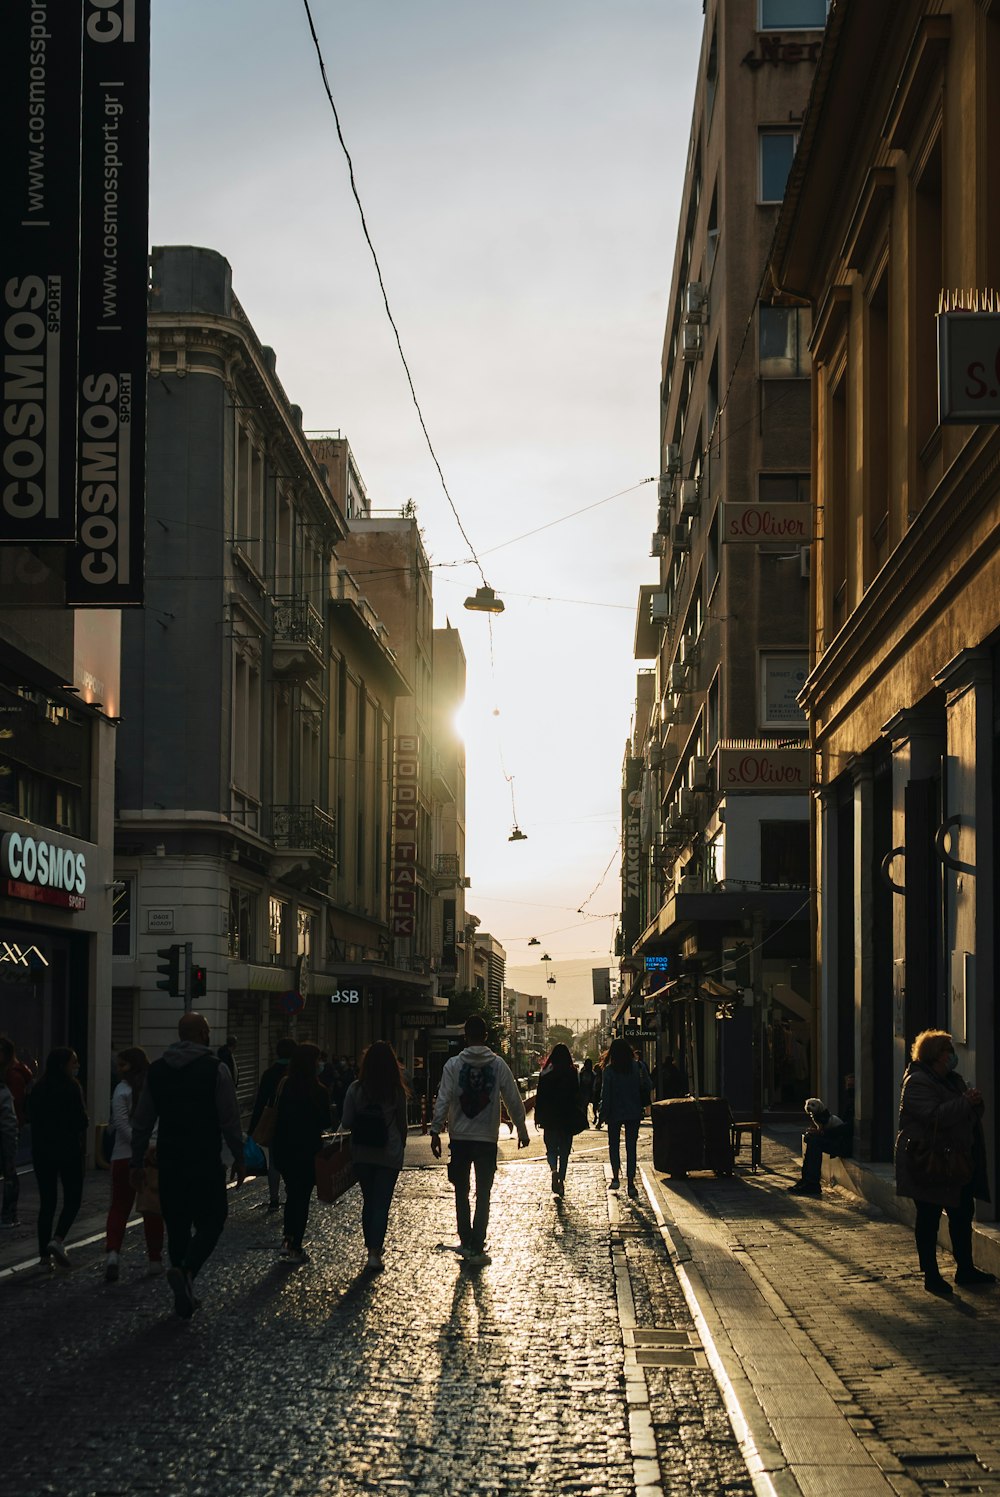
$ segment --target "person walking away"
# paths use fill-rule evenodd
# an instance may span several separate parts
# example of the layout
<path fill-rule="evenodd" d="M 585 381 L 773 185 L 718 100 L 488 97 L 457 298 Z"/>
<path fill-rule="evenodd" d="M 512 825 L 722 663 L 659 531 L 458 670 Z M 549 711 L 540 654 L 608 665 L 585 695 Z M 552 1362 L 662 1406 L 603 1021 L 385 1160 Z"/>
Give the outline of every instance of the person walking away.
<path fill-rule="evenodd" d="M 455 1191 L 457 1225 L 461 1249 L 468 1263 L 481 1266 L 491 1261 L 486 1249 L 491 1189 L 496 1170 L 501 1096 L 518 1131 L 518 1149 L 529 1146 L 524 1105 L 514 1078 L 507 1064 L 486 1045 L 487 1027 L 482 1015 L 471 1014 L 464 1024 L 465 1049 L 444 1063 L 430 1131 L 432 1154 L 439 1159 L 442 1153 L 440 1134 L 446 1127 L 450 1136 L 450 1160 L 447 1173 Z M 471 1172 L 475 1171 L 476 1199 L 474 1218 L 470 1206 Z"/>
<path fill-rule="evenodd" d="M 132 1186 L 138 1191 L 145 1183 L 145 1162 L 154 1127 L 159 1119 L 157 1146 L 159 1189 L 171 1265 L 167 1275 L 177 1315 L 189 1319 L 199 1303 L 193 1294 L 194 1281 L 219 1240 L 228 1213 L 225 1173 L 220 1156 L 224 1138 L 234 1158 L 238 1187 L 245 1177 L 242 1134 L 237 1099 L 231 1075 L 210 1048 L 210 1027 L 202 1015 L 185 1012 L 178 1024 L 178 1038 L 150 1068 L 132 1120 Z"/>
<path fill-rule="evenodd" d="M 896 1195 L 913 1198 L 916 1207 L 915 1236 L 918 1259 L 927 1292 L 942 1297 L 952 1295 L 952 1287 L 939 1272 L 937 1261 L 937 1236 L 942 1208 L 947 1212 L 952 1248 L 956 1264 L 955 1283 L 962 1287 L 980 1287 L 996 1283 L 995 1275 L 978 1269 L 973 1263 L 972 1238 L 975 1199 L 989 1200 L 982 1124 L 983 1102 L 979 1089 L 968 1087 L 956 1071 L 957 1057 L 950 1033 L 930 1028 L 918 1034 L 911 1048 L 911 1060 L 903 1076 L 895 1151 Z"/>
<path fill-rule="evenodd" d="M 12 1093 L 5 1083 L 0 1079 L 0 1171 L 3 1181 L 3 1194 L 0 1224 L 3 1228 L 16 1228 L 19 1224 L 16 1207 L 18 1196 L 18 1184 L 16 1164 L 18 1141 L 18 1126 Z"/>
<path fill-rule="evenodd" d="M 592 1107 L 595 1124 L 597 1128 L 601 1128 L 600 1115 L 600 1105 L 602 1092 L 603 1074 L 603 1068 L 601 1062 L 596 1062 L 593 1068 L 593 1080 Z"/>
<path fill-rule="evenodd" d="M 238 1088 L 240 1072 L 235 1053 L 238 1041 L 236 1036 L 230 1035 L 226 1039 L 225 1044 L 219 1047 L 217 1052 L 219 1060 L 228 1068 L 233 1080 L 234 1088 Z"/>
<path fill-rule="evenodd" d="M 636 1158 L 638 1134 L 648 1095 L 648 1076 L 626 1039 L 620 1037 L 613 1040 L 608 1052 L 608 1060 L 603 1072 L 601 1098 L 601 1118 L 608 1126 L 609 1157 L 612 1173 L 611 1190 L 619 1189 L 621 1170 L 620 1149 L 621 1133 L 624 1128 L 626 1157 L 627 1192 L 630 1197 L 637 1197 L 638 1192 L 635 1181 L 637 1167 Z"/>
<path fill-rule="evenodd" d="M 403 1162 L 407 1135 L 407 1107 L 410 1091 L 403 1068 L 390 1044 L 377 1040 L 362 1055 L 359 1078 L 351 1084 L 345 1096 L 341 1126 L 351 1133 L 351 1153 L 363 1198 L 362 1224 L 368 1271 L 377 1272 L 384 1267 L 383 1250 L 392 1198 Z"/>
<path fill-rule="evenodd" d="M 32 1088 L 28 1104 L 31 1133 L 32 1162 L 39 1194 L 38 1229 L 39 1257 L 42 1264 L 50 1263 L 62 1270 L 72 1266 L 65 1248 L 65 1238 L 79 1211 L 82 1200 L 86 1141 L 89 1120 L 79 1079 L 79 1061 L 75 1051 L 61 1046 L 48 1054 L 43 1076 Z M 53 1231 L 59 1183 L 63 1193 L 62 1209 Z"/>
<path fill-rule="evenodd" d="M 280 1038 L 275 1047 L 276 1061 L 262 1073 L 247 1130 L 252 1137 L 266 1106 L 275 1107 L 277 1091 L 287 1076 L 290 1059 L 296 1048 L 295 1041 L 289 1038 Z M 272 1145 L 267 1145 L 269 1198 L 267 1208 L 268 1215 L 276 1213 L 280 1206 L 280 1173 L 274 1160 Z"/>
<path fill-rule="evenodd" d="M 804 1136 L 804 1151 L 800 1179 L 787 1188 L 792 1193 L 819 1196 L 822 1192 L 822 1159 L 824 1154 L 834 1157 L 848 1157 L 853 1149 L 853 1105 L 849 1116 L 841 1117 L 831 1112 L 820 1098 L 808 1098 L 803 1106 L 812 1127 Z"/>
<path fill-rule="evenodd" d="M 588 1056 L 584 1061 L 579 1073 L 579 1084 L 580 1100 L 583 1111 L 584 1118 L 589 1120 L 589 1112 L 593 1097 L 594 1085 L 593 1062 Z"/>
<path fill-rule="evenodd" d="M 559 1198 L 564 1196 L 566 1172 L 574 1135 L 586 1126 L 586 1107 L 582 1077 L 578 1074 L 569 1049 L 564 1043 L 558 1043 L 552 1051 L 547 1065 L 540 1074 L 535 1098 L 535 1122 L 542 1130 L 551 1177 L 552 1193 Z"/>
<path fill-rule="evenodd" d="M 105 1283 L 113 1283 L 119 1281 L 120 1255 L 127 1223 L 137 1193 L 131 1179 L 132 1121 L 149 1069 L 148 1057 L 142 1048 L 134 1047 L 119 1052 L 117 1059 L 119 1080 L 112 1097 L 111 1125 L 114 1130 L 114 1145 L 110 1161 L 111 1183 L 111 1201 L 106 1224 L 106 1244 Z M 162 1252 L 164 1236 L 164 1219 L 157 1213 L 143 1212 L 143 1225 L 150 1274 L 163 1273 Z M 151 1161 L 148 1154 L 144 1166 Z"/>
<path fill-rule="evenodd" d="M 273 1156 L 285 1185 L 283 1257 L 293 1263 L 309 1262 L 303 1244 L 308 1219 L 310 1198 L 315 1184 L 315 1160 L 320 1148 L 323 1131 L 331 1126 L 330 1094 L 319 1081 L 320 1051 L 314 1044 L 303 1044 L 295 1047 L 289 1062 L 287 1079 L 280 1089 L 277 1101 L 277 1117 L 273 1142 Z"/>

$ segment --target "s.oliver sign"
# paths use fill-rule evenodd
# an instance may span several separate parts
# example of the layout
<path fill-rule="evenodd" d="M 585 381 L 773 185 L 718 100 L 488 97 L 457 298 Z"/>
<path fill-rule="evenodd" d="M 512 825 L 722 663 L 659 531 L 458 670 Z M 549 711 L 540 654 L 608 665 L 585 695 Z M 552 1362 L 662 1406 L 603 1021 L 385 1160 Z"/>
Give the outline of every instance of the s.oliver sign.
<path fill-rule="evenodd" d="M 803 546 L 812 540 L 811 506 L 804 503 L 761 503 L 743 504 L 729 501 L 722 504 L 722 542 L 747 544 L 780 543 Z"/>
<path fill-rule="evenodd" d="M 722 791 L 746 790 L 766 792 L 783 791 L 808 791 L 810 782 L 810 752 L 806 749 L 756 749 L 750 750 L 723 748 L 719 750 L 719 786 Z"/>
<path fill-rule="evenodd" d="M 0 839 L 0 875 L 5 883 L 5 892 L 14 897 L 76 910 L 86 909 L 85 894 L 87 883 L 85 854 L 17 832 L 9 832 Z"/>

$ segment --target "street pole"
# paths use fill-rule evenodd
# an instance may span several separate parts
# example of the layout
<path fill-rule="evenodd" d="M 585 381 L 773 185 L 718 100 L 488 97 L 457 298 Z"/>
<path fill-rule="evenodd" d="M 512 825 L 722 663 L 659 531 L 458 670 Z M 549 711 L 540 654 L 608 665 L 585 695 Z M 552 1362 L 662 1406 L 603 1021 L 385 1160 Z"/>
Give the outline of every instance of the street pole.
<path fill-rule="evenodd" d="M 753 1116 L 758 1123 L 762 1121 L 764 1087 L 763 1062 L 763 1013 L 762 948 L 764 932 L 764 919 L 762 910 L 756 909 L 753 916 L 751 953 L 752 1009 L 753 1034 L 752 1039 L 752 1082 Z"/>

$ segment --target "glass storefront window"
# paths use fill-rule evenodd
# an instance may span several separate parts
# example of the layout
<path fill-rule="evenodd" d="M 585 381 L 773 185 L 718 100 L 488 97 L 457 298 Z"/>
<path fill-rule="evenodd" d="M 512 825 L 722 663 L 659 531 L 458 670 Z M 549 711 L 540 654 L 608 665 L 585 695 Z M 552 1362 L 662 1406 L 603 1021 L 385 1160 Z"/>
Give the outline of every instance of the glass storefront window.
<path fill-rule="evenodd" d="M 269 900 L 269 960 L 277 965 L 283 965 L 284 949 L 284 928 L 286 908 L 286 903 L 271 896 Z"/>
<path fill-rule="evenodd" d="M 41 692 L 0 684 L 0 811 L 72 836 L 86 839 L 90 837 L 91 720 L 85 715 Z"/>
<path fill-rule="evenodd" d="M 246 962 L 256 961 L 257 952 L 256 937 L 259 896 L 255 891 L 232 885 L 230 893 L 228 928 L 228 955 L 231 959 Z"/>

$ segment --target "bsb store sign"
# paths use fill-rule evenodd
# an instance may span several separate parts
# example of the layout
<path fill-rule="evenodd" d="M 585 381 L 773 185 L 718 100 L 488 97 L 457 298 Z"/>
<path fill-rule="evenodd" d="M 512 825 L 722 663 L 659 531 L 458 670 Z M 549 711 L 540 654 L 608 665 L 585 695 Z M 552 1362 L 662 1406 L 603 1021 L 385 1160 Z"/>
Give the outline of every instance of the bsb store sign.
<path fill-rule="evenodd" d="M 0 875 L 5 893 L 13 897 L 79 911 L 86 909 L 85 894 L 87 883 L 85 854 L 16 832 L 4 834 L 0 843 Z"/>

